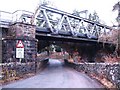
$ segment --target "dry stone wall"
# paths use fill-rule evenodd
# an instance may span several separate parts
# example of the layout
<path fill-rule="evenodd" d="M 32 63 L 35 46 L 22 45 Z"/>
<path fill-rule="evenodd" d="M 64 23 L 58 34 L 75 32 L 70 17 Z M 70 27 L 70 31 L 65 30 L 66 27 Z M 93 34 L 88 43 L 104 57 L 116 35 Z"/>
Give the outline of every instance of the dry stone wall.
<path fill-rule="evenodd" d="M 68 63 L 66 60 L 67 64 L 68 65 L 72 67 L 78 71 L 83 72 L 84 72 L 89 75 L 92 74 L 97 75 L 95 76 L 105 78 L 111 82 L 115 85 L 116 85 L 119 90 L 120 88 L 120 63 L 108 64 L 110 63 L 78 63 L 80 64 L 74 63 Z"/>

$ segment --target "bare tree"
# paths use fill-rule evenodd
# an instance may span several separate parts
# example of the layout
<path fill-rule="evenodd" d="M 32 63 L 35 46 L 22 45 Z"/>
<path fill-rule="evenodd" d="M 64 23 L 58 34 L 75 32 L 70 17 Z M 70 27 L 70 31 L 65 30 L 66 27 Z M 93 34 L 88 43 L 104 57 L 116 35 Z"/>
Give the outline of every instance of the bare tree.
<path fill-rule="evenodd" d="M 111 11 L 115 11 L 118 10 L 118 15 L 116 19 L 118 23 L 119 28 L 120 26 L 120 2 L 118 2 L 113 6 L 113 10 Z"/>
<path fill-rule="evenodd" d="M 83 17 L 80 15 L 84 14 L 84 17 L 82 18 L 87 18 L 88 10 L 79 11 L 75 9 L 75 11 L 74 9 L 72 14 L 79 17 Z"/>
<path fill-rule="evenodd" d="M 117 10 L 118 11 L 118 15 L 116 19 L 118 23 L 118 41 L 117 46 L 116 50 L 117 48 L 119 55 L 120 53 L 120 1 L 118 2 L 113 6 L 113 10 L 111 11 L 116 11 Z"/>

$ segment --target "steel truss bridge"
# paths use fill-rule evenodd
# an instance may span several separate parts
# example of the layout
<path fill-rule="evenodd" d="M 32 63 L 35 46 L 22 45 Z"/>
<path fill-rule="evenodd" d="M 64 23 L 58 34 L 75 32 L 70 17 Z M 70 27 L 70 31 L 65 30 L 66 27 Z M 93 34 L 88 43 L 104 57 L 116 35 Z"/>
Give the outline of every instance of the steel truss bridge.
<path fill-rule="evenodd" d="M 96 21 L 92 21 L 88 19 L 80 17 L 78 17 L 74 15 L 57 9 L 50 7 L 44 6 L 40 6 L 38 10 L 36 15 L 35 16 L 34 24 L 36 25 L 36 37 L 39 38 L 45 38 L 47 37 L 51 39 L 56 39 L 54 38 L 61 40 L 65 39 L 70 40 L 76 40 L 88 42 L 97 42 L 99 36 L 107 34 L 109 32 L 111 32 L 112 28 L 106 25 L 100 23 Z M 18 10 L 13 13 L 6 12 L 2 11 L 0 11 L 0 27 L 7 27 L 11 24 L 15 23 L 16 22 L 21 22 L 31 24 L 31 19 L 34 13 L 28 11 L 22 10 Z"/>

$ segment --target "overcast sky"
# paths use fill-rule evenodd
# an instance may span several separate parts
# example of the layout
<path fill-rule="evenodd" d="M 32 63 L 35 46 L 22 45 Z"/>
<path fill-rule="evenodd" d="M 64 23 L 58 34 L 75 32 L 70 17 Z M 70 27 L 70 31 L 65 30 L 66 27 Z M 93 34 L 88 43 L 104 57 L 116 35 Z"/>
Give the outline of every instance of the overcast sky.
<path fill-rule="evenodd" d="M 81 11 L 82 10 L 86 10 L 86 9 L 90 11 L 91 12 L 96 11 L 98 14 L 100 18 L 101 19 L 107 23 L 108 25 L 112 25 L 112 22 L 115 23 L 115 17 L 117 17 L 117 12 L 112 12 L 113 5 L 119 1 L 120 0 L 50 0 L 54 6 L 56 6 L 58 9 L 66 11 L 71 13 L 74 9 Z M 40 0 L 1 0 L 0 3 L 0 10 L 5 11 L 14 12 L 16 10 L 20 10 L 22 9 L 34 12 L 34 11 Z"/>

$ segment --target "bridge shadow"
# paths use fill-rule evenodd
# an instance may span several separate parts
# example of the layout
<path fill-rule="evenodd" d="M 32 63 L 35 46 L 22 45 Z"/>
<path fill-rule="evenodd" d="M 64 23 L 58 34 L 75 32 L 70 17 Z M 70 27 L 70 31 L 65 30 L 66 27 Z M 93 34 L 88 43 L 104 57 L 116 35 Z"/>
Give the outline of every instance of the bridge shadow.
<path fill-rule="evenodd" d="M 99 53 L 103 52 L 107 54 L 113 54 L 115 50 L 115 46 L 113 45 L 108 44 L 104 44 L 96 42 L 86 42 L 76 41 L 72 40 L 74 41 L 71 41 L 67 40 L 69 41 L 62 39 L 64 40 L 59 40 L 55 39 L 51 40 L 50 39 L 45 37 L 44 39 L 42 38 L 38 38 L 39 42 L 38 40 L 38 47 L 37 45 L 38 49 L 37 47 L 38 52 L 41 52 L 46 51 L 47 53 L 46 57 L 56 59 L 66 60 L 70 60 L 70 61 L 79 63 L 80 62 L 104 62 L 99 60 L 101 60 L 101 54 Z"/>

